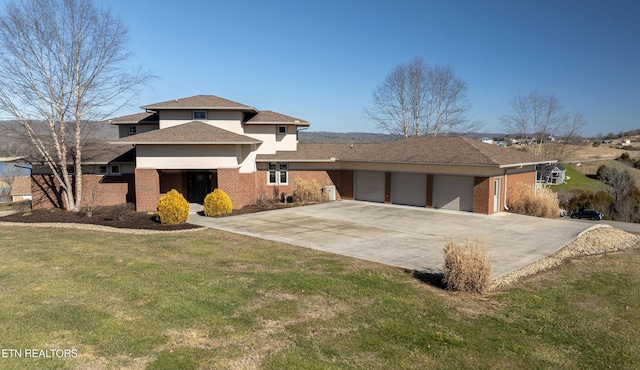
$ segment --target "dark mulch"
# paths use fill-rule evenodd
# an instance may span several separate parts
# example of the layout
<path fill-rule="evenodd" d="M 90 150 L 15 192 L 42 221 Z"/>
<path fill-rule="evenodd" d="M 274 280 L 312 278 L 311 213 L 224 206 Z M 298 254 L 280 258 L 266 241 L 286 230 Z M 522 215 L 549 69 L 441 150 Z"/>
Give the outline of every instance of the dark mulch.
<path fill-rule="evenodd" d="M 70 223 L 91 224 L 107 226 L 119 228 L 161 230 L 169 231 L 191 229 L 200 227 L 192 224 L 166 225 L 159 223 L 156 219 L 155 215 L 151 215 L 144 212 L 136 212 L 128 207 L 103 207 L 96 210 L 90 217 L 85 212 L 70 212 L 59 209 L 54 209 L 36 210 L 26 213 L 17 213 L 0 218 L 0 221 L 36 223 Z"/>
<path fill-rule="evenodd" d="M 190 224 L 166 225 L 160 223 L 154 215 L 143 212 L 135 212 L 131 206 L 117 206 L 115 207 L 102 207 L 95 210 L 90 217 L 84 212 L 70 212 L 59 209 L 43 209 L 31 211 L 26 213 L 22 212 L 15 213 L 4 217 L 0 217 L 0 221 L 31 223 L 71 223 L 90 224 L 107 226 L 119 228 L 161 230 L 169 231 L 199 228 L 200 226 Z M 231 214 L 220 216 L 218 217 L 226 217 L 284 208 L 292 207 L 295 204 L 287 203 L 277 203 L 271 207 L 267 208 L 253 205 L 244 207 L 240 209 L 234 209 Z"/>

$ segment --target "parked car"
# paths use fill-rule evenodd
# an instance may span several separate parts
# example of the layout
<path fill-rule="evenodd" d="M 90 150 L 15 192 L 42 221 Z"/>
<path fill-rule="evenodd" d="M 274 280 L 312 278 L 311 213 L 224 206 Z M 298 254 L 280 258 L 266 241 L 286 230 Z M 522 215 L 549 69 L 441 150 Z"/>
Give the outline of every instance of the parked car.
<path fill-rule="evenodd" d="M 568 216 L 568 211 L 566 209 L 562 209 L 561 207 L 559 214 L 560 217 L 564 217 Z"/>
<path fill-rule="evenodd" d="M 600 212 L 596 210 L 580 210 L 582 211 L 575 212 L 571 214 L 571 218 L 578 219 L 600 220 L 604 219 L 604 215 Z"/>

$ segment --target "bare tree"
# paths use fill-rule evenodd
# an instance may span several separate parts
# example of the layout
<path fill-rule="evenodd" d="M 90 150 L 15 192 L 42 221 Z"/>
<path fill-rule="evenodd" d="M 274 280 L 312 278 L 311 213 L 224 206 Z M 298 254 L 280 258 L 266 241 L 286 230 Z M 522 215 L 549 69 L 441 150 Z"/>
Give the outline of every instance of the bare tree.
<path fill-rule="evenodd" d="M 127 104 L 137 95 L 139 87 L 152 76 L 140 69 L 130 70 L 126 65 L 131 55 L 126 46 L 128 31 L 119 19 L 113 17 L 109 9 L 98 8 L 91 0 L 29 0 L 19 3 L 9 2 L 0 17 L 0 110 L 20 123 L 30 141 L 61 187 L 68 210 L 79 211 L 82 199 L 82 144 L 86 136 L 86 128 L 88 123 L 102 120 Z M 67 168 L 68 163 L 73 166 L 77 175 L 74 182 Z M 37 127 L 43 123 L 44 130 Z"/>
<path fill-rule="evenodd" d="M 510 112 L 501 118 L 506 130 L 513 134 L 519 135 L 527 144 L 527 148 L 534 154 L 561 159 L 567 154 L 567 145 L 571 140 L 579 135 L 579 131 L 586 123 L 583 115 L 579 111 L 570 116 L 565 111 L 558 98 L 553 94 L 545 94 L 533 89 L 527 96 L 518 95 L 509 102 Z M 546 146 L 551 137 L 564 139 L 562 143 L 555 142 Z"/>
<path fill-rule="evenodd" d="M 371 108 L 365 107 L 364 114 L 380 128 L 392 134 L 408 136 L 446 135 L 454 131 L 459 132 L 467 131 L 477 127 L 478 122 L 470 123 L 467 116 L 470 106 L 468 99 L 468 87 L 466 83 L 455 76 L 452 68 L 448 66 L 439 66 L 431 67 L 417 56 L 411 63 L 397 65 L 373 93 L 373 103 Z"/>

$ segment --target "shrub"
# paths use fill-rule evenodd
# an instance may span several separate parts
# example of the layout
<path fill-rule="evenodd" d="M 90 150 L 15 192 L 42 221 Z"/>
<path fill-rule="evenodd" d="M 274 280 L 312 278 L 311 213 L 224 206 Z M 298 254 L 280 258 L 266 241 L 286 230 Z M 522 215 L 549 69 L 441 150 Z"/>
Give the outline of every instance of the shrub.
<path fill-rule="evenodd" d="M 223 191 L 219 189 L 215 189 L 214 191 L 206 196 L 204 200 L 204 214 L 207 216 L 212 217 L 230 213 L 234 210 L 229 196 Z"/>
<path fill-rule="evenodd" d="M 256 199 L 255 205 L 256 205 L 261 208 L 271 208 L 276 204 L 277 200 L 275 197 L 271 196 L 265 192 L 261 192 Z"/>
<path fill-rule="evenodd" d="M 469 292 L 483 294 L 491 284 L 492 268 L 489 256 L 484 242 L 480 240 L 473 242 L 466 241 L 464 245 L 458 243 L 450 239 L 446 239 L 446 243 L 444 251 L 445 257 L 443 272 L 443 282 L 447 290 L 451 290 Z"/>
<path fill-rule="evenodd" d="M 515 183 L 511 190 L 511 196 L 508 203 L 509 210 L 516 213 L 545 218 L 557 218 L 560 212 L 558 196 L 547 187 L 543 187 L 536 189 L 534 185 L 523 183 Z"/>
<path fill-rule="evenodd" d="M 179 224 L 187 221 L 190 207 L 186 199 L 174 189 L 173 189 L 165 195 L 161 197 L 157 204 L 157 217 L 162 224 Z"/>
<path fill-rule="evenodd" d="M 295 178 L 293 185 L 293 195 L 294 199 L 298 202 L 307 203 L 318 203 L 326 201 L 325 196 L 323 193 L 321 185 L 315 180 L 308 181 L 301 178 Z"/>
<path fill-rule="evenodd" d="M 125 220 L 128 215 L 134 213 L 134 208 L 132 204 L 128 203 L 127 204 L 117 205 L 110 208 L 105 218 L 106 221 L 121 221 Z"/>

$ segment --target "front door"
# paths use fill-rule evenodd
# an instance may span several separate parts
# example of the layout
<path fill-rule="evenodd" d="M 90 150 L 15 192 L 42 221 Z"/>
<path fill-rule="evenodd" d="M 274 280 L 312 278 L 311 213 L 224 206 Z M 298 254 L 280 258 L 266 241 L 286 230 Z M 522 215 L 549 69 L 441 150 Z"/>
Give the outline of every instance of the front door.
<path fill-rule="evenodd" d="M 187 171 L 187 192 L 188 198 L 187 200 L 191 203 L 198 203 L 203 204 L 205 196 L 211 192 L 212 176 L 212 171 Z"/>

